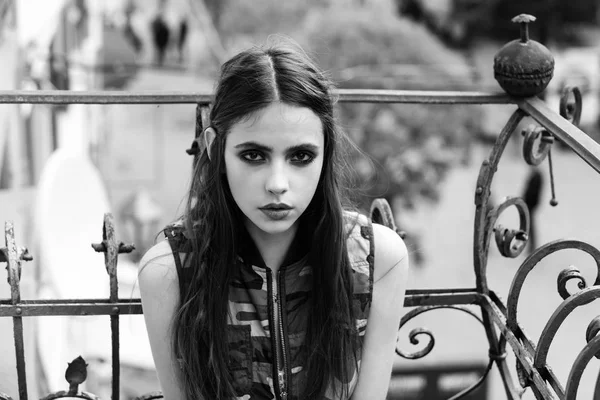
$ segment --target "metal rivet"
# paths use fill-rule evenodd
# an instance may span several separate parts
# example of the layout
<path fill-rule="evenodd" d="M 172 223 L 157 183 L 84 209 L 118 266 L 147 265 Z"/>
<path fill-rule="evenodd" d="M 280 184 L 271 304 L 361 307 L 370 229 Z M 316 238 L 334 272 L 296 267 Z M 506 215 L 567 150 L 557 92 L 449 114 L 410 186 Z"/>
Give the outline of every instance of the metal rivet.
<path fill-rule="evenodd" d="M 116 306 L 112 308 L 112 312 L 115 314 L 119 314 L 119 307 L 116 307 Z"/>
<path fill-rule="evenodd" d="M 15 312 L 17 315 L 21 315 L 22 313 L 22 309 L 19 307 L 17 307 L 15 311 Z"/>
<path fill-rule="evenodd" d="M 480 195 L 481 194 L 483 193 L 483 188 L 481 187 L 477 187 L 476 190 L 476 194 Z"/>

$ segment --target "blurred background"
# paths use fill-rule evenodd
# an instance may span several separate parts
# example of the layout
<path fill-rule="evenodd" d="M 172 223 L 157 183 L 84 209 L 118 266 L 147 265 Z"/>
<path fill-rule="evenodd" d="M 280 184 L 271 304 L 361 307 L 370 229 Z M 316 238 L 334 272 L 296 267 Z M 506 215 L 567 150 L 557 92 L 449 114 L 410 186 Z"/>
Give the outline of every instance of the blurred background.
<path fill-rule="evenodd" d="M 423 90 L 501 91 L 493 77 L 493 56 L 505 43 L 518 37 L 519 28 L 509 20 L 524 11 L 538 17 L 530 27 L 530 37 L 548 46 L 556 61 L 554 77 L 543 97 L 556 112 L 563 87 L 576 84 L 583 92 L 582 130 L 597 140 L 600 134 L 600 4 L 595 0 L 343 0 L 309 0 L 289 2 L 274 0 L 0 0 L 0 90 L 88 90 L 212 92 L 219 65 L 239 50 L 284 36 L 297 42 L 318 61 L 340 88 Z M 158 237 L 161 228 L 180 215 L 191 169 L 191 157 L 184 153 L 194 139 L 195 105 L 31 105 L 1 104 L 0 109 L 0 221 L 13 220 L 18 244 L 29 247 L 35 261 L 24 264 L 22 283 L 23 298 L 103 296 L 108 286 L 102 255 L 93 253 L 89 244 L 102 241 L 102 213 L 114 213 L 119 241 L 136 244 L 134 253 L 119 257 L 120 298 L 137 297 L 136 262 Z M 406 232 L 412 267 L 408 288 L 474 287 L 473 256 L 474 189 L 480 165 L 515 107 L 510 105 L 439 105 L 341 104 L 336 108 L 343 128 L 369 157 L 355 155 L 357 205 L 366 210 L 373 198 L 384 197 L 392 205 L 398 226 Z M 600 193 L 598 175 L 572 153 L 558 145 L 553 155 L 558 207 L 549 207 L 550 186 L 547 162 L 534 169 L 521 160 L 521 135 L 516 132 L 504 155 L 492 188 L 492 200 L 528 193 L 534 200 L 537 244 L 572 235 L 599 246 L 600 232 L 591 222 Z M 405 376 L 394 380 L 391 390 L 408 398 L 444 398 L 475 381 L 487 358 L 486 334 L 476 321 L 452 311 L 435 311 L 415 319 L 413 326 L 426 326 L 437 334 L 435 350 L 422 360 L 398 360 L 397 367 Z M 28 380 L 32 396 L 66 388 L 63 375 L 66 363 L 82 353 L 91 366 L 87 391 L 109 398 L 110 354 L 107 350 L 108 318 L 98 320 L 92 331 L 69 317 L 26 322 Z M 572 252 L 550 256 L 541 272 L 526 284 L 520 319 L 535 341 L 560 299 L 554 288 L 557 271 L 574 262 L 593 283 L 596 270 L 592 261 Z M 123 353 L 123 399 L 158 389 L 141 316 L 124 318 L 121 349 Z M 590 310 L 559 331 L 548 360 L 563 383 L 584 340 L 586 323 L 597 314 Z M 0 321 L 0 391 L 17 395 L 11 320 Z M 512 260 L 503 259 L 495 248 L 491 248 L 488 272 L 491 287 L 502 297 L 507 293 L 513 275 L 526 254 Z M 494 371 L 473 399 L 504 399 L 502 383 Z M 597 364 L 584 378 L 582 387 L 592 387 L 598 372 Z M 408 351 L 415 347 L 408 342 L 409 328 L 403 328 L 399 346 Z M 439 378 L 434 389 L 424 376 L 412 372 L 426 371 Z M 503 217 L 502 224 L 517 225 L 517 213 Z M 10 298 L 9 285 L 0 285 L 0 298 Z"/>

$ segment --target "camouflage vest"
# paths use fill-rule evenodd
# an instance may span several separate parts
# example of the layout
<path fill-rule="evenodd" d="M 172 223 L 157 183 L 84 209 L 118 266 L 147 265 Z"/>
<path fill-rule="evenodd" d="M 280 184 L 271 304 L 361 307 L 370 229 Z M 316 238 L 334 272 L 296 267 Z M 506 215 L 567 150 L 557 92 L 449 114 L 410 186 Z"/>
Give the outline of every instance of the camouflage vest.
<path fill-rule="evenodd" d="M 306 350 L 303 346 L 305 336 L 308 307 L 312 283 L 312 268 L 307 264 L 305 256 L 288 265 L 284 263 L 280 269 L 278 280 L 269 269 L 249 262 L 239 255 L 234 278 L 229 288 L 229 305 L 228 330 L 229 358 L 237 399 L 252 400 L 270 399 L 299 400 L 302 393 L 306 375 L 303 369 L 306 359 Z M 364 215 L 346 212 L 347 247 L 354 280 L 354 290 L 353 305 L 360 344 L 364 337 L 372 296 L 374 252 L 371 221 Z M 183 267 L 179 256 L 187 251 L 186 240 L 181 229 L 171 226 L 164 230 L 174 253 L 182 294 L 187 288 L 189 269 Z M 284 378 L 285 384 L 281 386 L 281 376 L 275 362 L 276 355 L 273 351 L 276 345 L 274 333 L 271 329 L 275 307 L 281 307 L 280 327 L 282 331 Z M 357 381 L 358 371 L 354 370 L 350 382 L 342 382 L 334 378 L 326 395 L 326 400 L 333 400 L 331 385 L 348 385 L 348 394 L 352 394 Z M 279 296 L 273 297 L 273 284 L 279 284 Z"/>

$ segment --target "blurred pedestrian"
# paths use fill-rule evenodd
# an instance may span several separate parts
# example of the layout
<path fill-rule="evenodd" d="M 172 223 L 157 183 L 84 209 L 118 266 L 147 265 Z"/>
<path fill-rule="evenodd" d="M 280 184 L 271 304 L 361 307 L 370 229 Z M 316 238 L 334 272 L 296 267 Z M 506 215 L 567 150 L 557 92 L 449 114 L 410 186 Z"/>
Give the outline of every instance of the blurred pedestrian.
<path fill-rule="evenodd" d="M 143 43 L 139 36 L 134 30 L 129 20 L 128 19 L 124 27 L 124 34 L 126 39 L 132 46 L 135 52 L 135 53 L 139 55 L 143 48 Z"/>
<path fill-rule="evenodd" d="M 179 63 L 183 63 L 184 55 L 184 49 L 186 40 L 188 33 L 188 25 L 187 18 L 183 17 L 180 22 L 179 27 L 178 41 L 177 46 L 179 58 Z"/>
<path fill-rule="evenodd" d="M 156 55 L 156 62 L 159 66 L 163 65 L 166 52 L 169 41 L 170 34 L 170 30 L 168 26 L 165 22 L 162 16 L 159 13 L 154 19 L 151 24 L 151 28 L 153 41 L 155 47 Z"/>
<path fill-rule="evenodd" d="M 123 33 L 126 39 L 132 46 L 136 54 L 138 54 L 141 52 L 143 45 L 142 41 L 139 36 L 135 31 L 132 26 L 131 20 L 133 15 L 136 11 L 136 6 L 133 0 L 129 0 L 126 5 L 124 10 L 125 18 L 125 23 Z"/>
<path fill-rule="evenodd" d="M 537 209 L 539 205 L 541 197 L 541 193 L 543 186 L 543 178 L 542 174 L 538 168 L 532 168 L 527 178 L 522 197 L 529 211 L 530 219 L 530 229 L 528 243 L 528 252 L 531 253 L 537 248 L 536 226 L 535 222 L 536 218 Z"/>

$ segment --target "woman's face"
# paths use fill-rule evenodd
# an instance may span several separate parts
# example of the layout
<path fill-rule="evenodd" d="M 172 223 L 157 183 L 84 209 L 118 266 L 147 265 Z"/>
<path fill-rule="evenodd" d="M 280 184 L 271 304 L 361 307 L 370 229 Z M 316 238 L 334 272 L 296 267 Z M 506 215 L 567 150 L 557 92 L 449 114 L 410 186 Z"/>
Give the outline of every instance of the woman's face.
<path fill-rule="evenodd" d="M 294 233 L 297 227 L 296 223 L 311 201 L 318 184 L 323 164 L 324 138 L 322 123 L 317 115 L 308 108 L 292 106 L 281 103 L 273 103 L 252 117 L 233 125 L 226 138 L 225 153 L 226 175 L 233 198 L 245 216 L 247 228 L 252 237 L 288 233 Z"/>

